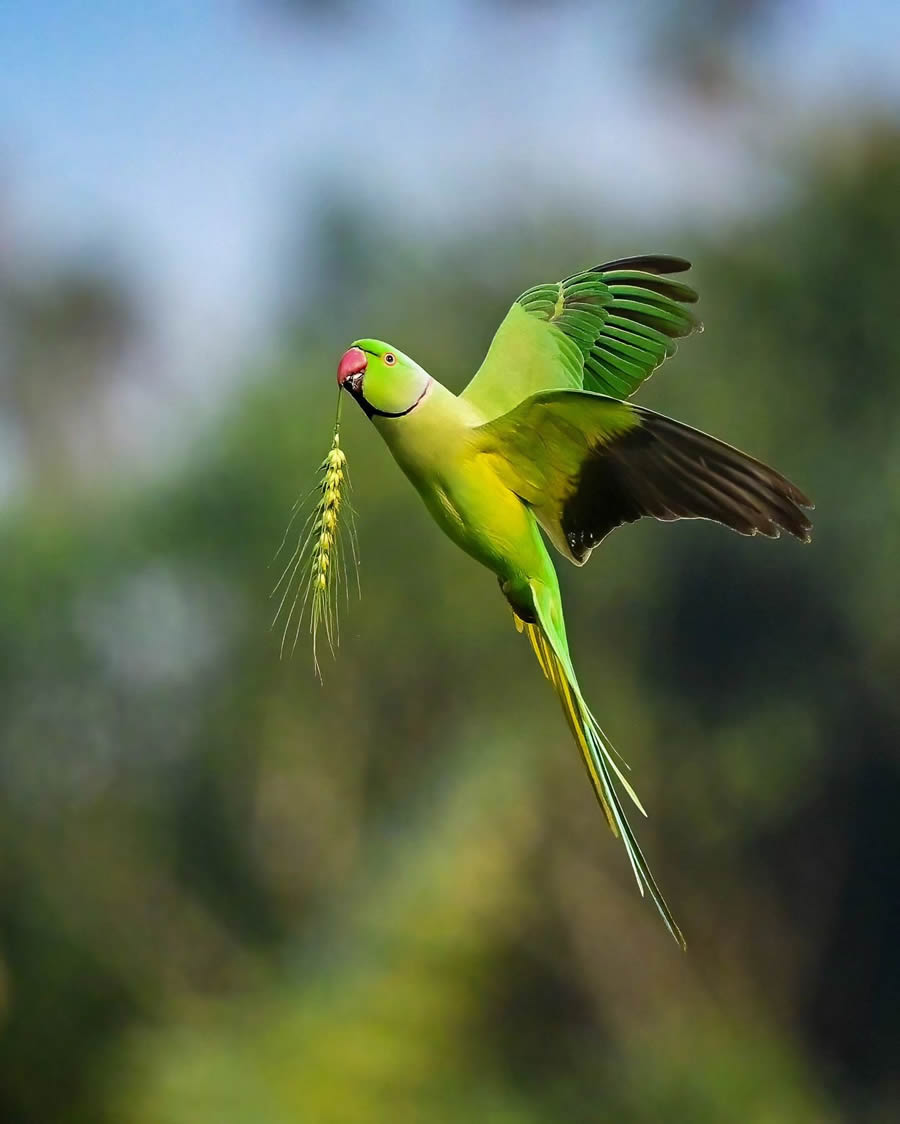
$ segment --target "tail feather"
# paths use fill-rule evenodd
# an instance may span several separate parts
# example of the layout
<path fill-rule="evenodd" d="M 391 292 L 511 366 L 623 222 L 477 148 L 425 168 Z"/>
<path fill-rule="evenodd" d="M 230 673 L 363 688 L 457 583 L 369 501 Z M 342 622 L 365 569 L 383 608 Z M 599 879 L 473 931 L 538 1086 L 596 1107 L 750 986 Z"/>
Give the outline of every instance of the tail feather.
<path fill-rule="evenodd" d="M 515 621 L 518 631 L 525 631 L 544 674 L 553 687 L 560 701 L 566 721 L 579 748 L 597 798 L 613 834 L 622 838 L 640 893 L 648 892 L 670 933 L 682 948 L 686 947 L 684 938 L 660 891 L 626 816 L 613 780 L 613 773 L 639 810 L 646 816 L 645 811 L 633 789 L 615 762 L 612 749 L 582 697 L 567 652 L 561 655 L 541 622 L 529 623 L 516 616 Z"/>

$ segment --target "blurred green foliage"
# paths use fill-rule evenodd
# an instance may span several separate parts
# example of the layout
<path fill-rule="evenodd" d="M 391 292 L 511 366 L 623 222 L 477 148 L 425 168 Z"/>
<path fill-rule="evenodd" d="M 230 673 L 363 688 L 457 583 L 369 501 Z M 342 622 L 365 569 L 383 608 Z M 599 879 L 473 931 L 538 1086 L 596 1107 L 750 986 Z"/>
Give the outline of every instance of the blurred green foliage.
<path fill-rule="evenodd" d="M 555 207 L 529 224 L 431 242 L 390 229 L 336 197 L 322 211 L 315 294 L 285 290 L 282 357 L 252 372 L 230 408 L 162 480 L 32 495 L 3 518 L 0 567 L 0 1118 L 18 1124 L 164 1124 L 491 1120 L 793 1124 L 896 1119 L 900 991 L 894 922 L 900 898 L 897 571 L 900 554 L 900 345 L 896 331 L 900 133 L 877 122 L 867 132 L 811 146 L 778 208 L 719 237 L 620 229 L 613 200 L 597 201 L 602 222 Z M 512 296 L 530 284 L 602 258 L 643 249 L 692 254 L 707 327 L 649 385 L 640 400 L 715 433 L 782 468 L 818 501 L 814 546 L 745 540 L 707 524 L 638 525 L 613 535 L 586 570 L 562 573 L 576 661 L 592 705 L 630 761 L 652 819 L 639 825 L 648 855 L 689 940 L 683 957 L 636 891 L 620 848 L 607 833 L 552 699 L 491 578 L 443 540 L 362 416 L 344 423 L 362 548 L 362 602 L 352 604 L 339 657 L 320 688 L 304 651 L 281 663 L 270 621 L 271 560 L 292 504 L 329 444 L 336 356 L 352 337 L 390 338 L 457 390 L 475 367 Z"/>

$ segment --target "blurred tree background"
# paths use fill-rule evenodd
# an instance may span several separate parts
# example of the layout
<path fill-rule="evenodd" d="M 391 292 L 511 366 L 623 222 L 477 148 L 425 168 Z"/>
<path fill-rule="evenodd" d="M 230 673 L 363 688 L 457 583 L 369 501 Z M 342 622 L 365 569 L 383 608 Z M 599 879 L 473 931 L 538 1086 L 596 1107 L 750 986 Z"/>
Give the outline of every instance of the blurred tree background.
<path fill-rule="evenodd" d="M 608 191 L 593 203 L 537 197 L 525 212 L 487 212 L 466 228 L 424 230 L 392 218 L 343 181 L 324 179 L 305 222 L 315 237 L 285 240 L 266 343 L 224 390 L 220 406 L 147 471 L 129 471 L 111 421 L 111 395 L 134 375 L 151 330 L 139 282 L 107 262 L 46 256 L 38 269 L 0 244 L 0 406 L 3 434 L 21 467 L 0 516 L 0 1119 L 11 1124 L 238 1124 L 410 1122 L 889 1122 L 900 1115 L 900 967 L 896 938 L 900 880 L 900 722 L 897 560 L 900 555 L 900 346 L 895 331 L 900 233 L 900 118 L 887 106 L 864 101 L 840 120 L 818 121 L 791 150 L 769 153 L 780 184 L 763 206 L 729 218 L 637 222 Z M 329 443 L 336 359 L 351 338 L 370 333 L 393 341 L 460 390 L 516 292 L 598 260 L 650 249 L 692 256 L 706 327 L 650 383 L 640 398 L 776 464 L 817 500 L 815 543 L 748 541 L 706 524 L 640 524 L 611 537 L 586 570 L 561 573 L 579 674 L 595 709 L 632 765 L 651 820 L 639 825 L 646 852 L 689 941 L 683 956 L 637 893 L 620 847 L 608 836 L 554 703 L 491 580 L 441 537 L 362 416 L 344 414 L 361 543 L 363 600 L 351 607 L 338 660 L 317 684 L 305 651 L 281 662 L 271 620 L 272 558 L 292 505 Z M 663 88 L 722 114 L 767 100 L 747 75 L 757 38 L 780 4 L 652 4 L 641 45 Z M 277 2 L 260 6 L 296 33 L 340 37 L 367 6 Z M 514 21 L 531 5 L 504 1 L 489 18 Z M 552 18 L 575 21 L 583 6 L 557 2 Z"/>

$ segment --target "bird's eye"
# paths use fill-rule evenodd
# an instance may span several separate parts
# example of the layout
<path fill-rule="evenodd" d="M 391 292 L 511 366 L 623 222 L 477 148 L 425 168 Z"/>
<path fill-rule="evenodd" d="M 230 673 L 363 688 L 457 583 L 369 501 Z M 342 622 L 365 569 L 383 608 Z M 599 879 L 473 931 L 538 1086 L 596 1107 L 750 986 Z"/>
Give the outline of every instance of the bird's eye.
<path fill-rule="evenodd" d="M 394 365 L 396 362 L 396 356 L 392 353 L 386 353 L 384 356 L 384 361 L 386 365 Z"/>

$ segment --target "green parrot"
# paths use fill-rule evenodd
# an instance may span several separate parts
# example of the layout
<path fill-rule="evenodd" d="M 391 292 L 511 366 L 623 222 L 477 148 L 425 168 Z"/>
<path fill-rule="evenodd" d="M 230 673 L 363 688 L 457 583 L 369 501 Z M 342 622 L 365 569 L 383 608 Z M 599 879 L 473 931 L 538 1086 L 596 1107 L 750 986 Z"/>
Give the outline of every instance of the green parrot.
<path fill-rule="evenodd" d="M 612 529 L 647 515 L 663 521 L 706 517 L 743 534 L 778 537 L 781 529 L 808 542 L 812 525 L 802 509 L 814 506 L 796 486 L 765 464 L 702 432 L 626 400 L 676 348 L 675 341 L 702 327 L 685 306 L 697 301 L 697 292 L 672 276 L 690 268 L 690 263 L 677 257 L 646 255 L 607 262 L 555 283 L 536 285 L 517 298 L 497 331 L 481 366 L 461 395 L 455 395 L 394 346 L 374 339 L 358 339 L 340 359 L 337 382 L 361 405 L 442 530 L 466 552 L 493 572 L 559 701 L 613 835 L 621 836 L 641 893 L 648 892 L 676 941 L 685 942 L 652 874 L 623 808 L 614 777 L 643 814 L 644 809 L 616 762 L 613 751 L 584 699 L 570 655 L 557 575 L 541 531 L 564 557 L 579 567 Z"/>

